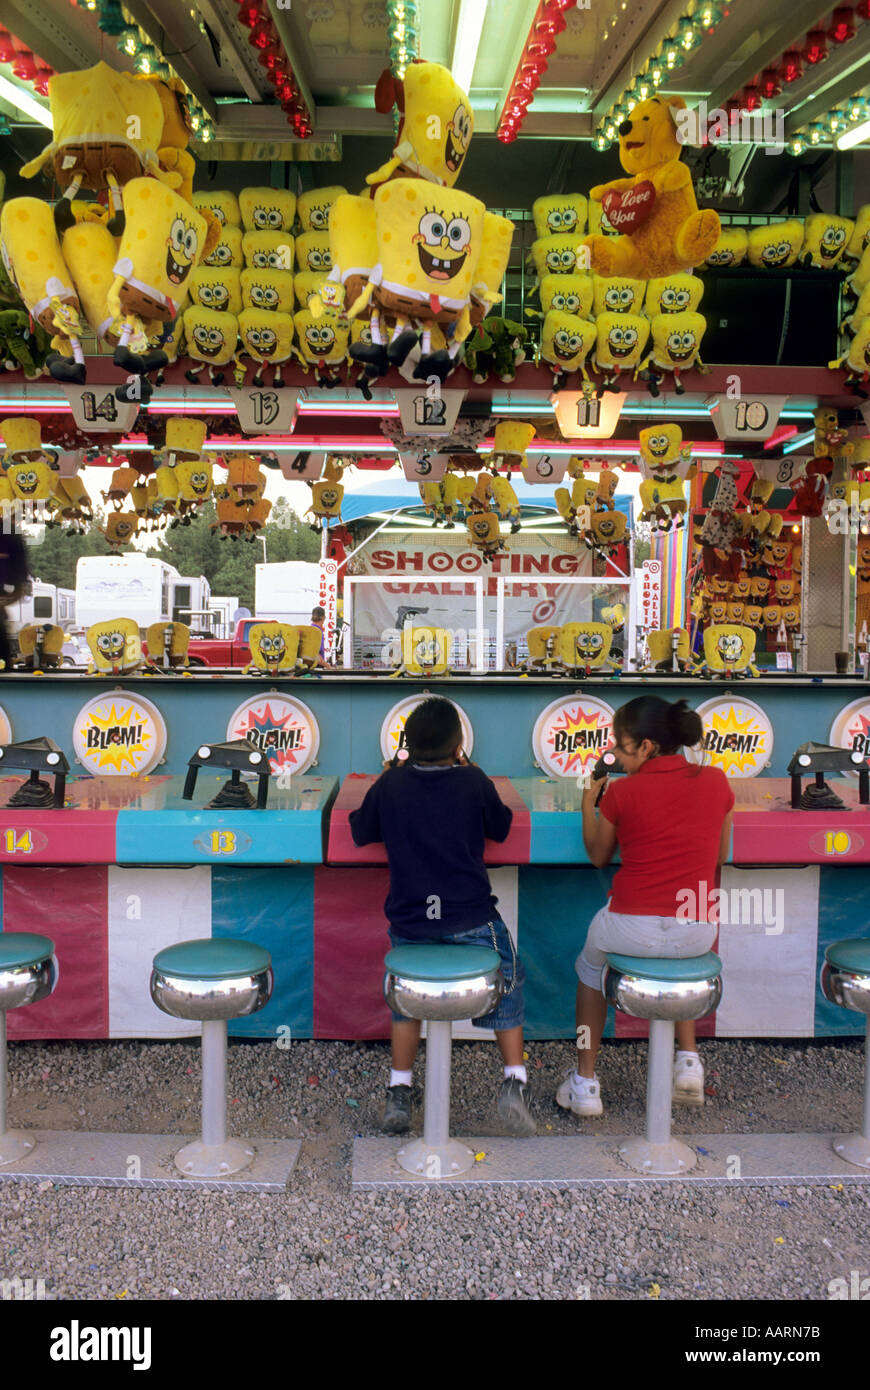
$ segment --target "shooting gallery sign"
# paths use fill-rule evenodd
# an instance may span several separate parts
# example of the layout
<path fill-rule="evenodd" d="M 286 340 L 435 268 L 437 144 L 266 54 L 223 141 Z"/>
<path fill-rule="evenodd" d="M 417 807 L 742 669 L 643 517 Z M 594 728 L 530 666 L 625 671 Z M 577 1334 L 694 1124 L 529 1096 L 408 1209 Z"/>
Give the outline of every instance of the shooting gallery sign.
<path fill-rule="evenodd" d="M 268 757 L 272 775 L 300 775 L 313 765 L 319 749 L 319 728 L 311 710 L 301 701 L 271 692 L 267 694 L 248 698 L 235 710 L 227 725 L 226 739 L 245 739 Z"/>
<path fill-rule="evenodd" d="M 531 737 L 535 763 L 551 777 L 576 778 L 591 772 L 597 760 L 612 741 L 613 709 L 603 701 L 581 694 L 555 700 L 540 712 Z"/>
<path fill-rule="evenodd" d="M 703 755 L 685 750 L 692 761 L 703 761 L 723 770 L 728 777 L 741 778 L 755 777 L 765 769 L 772 757 L 774 742 L 773 728 L 767 716 L 760 706 L 750 700 L 719 698 L 706 701 L 697 710 L 703 725 Z"/>
<path fill-rule="evenodd" d="M 167 738 L 166 726 L 161 713 L 151 701 L 141 696 L 118 690 L 92 699 L 81 708 L 74 721 L 73 744 L 78 762 L 90 773 L 105 776 L 130 776 L 147 775 L 163 759 Z"/>
<path fill-rule="evenodd" d="M 385 717 L 381 726 L 380 739 L 381 755 L 384 760 L 391 760 L 399 750 L 405 747 L 405 725 L 409 714 L 431 693 L 427 691 L 404 699 L 393 706 Z M 466 713 L 455 701 L 451 701 L 459 716 L 462 732 L 462 745 L 466 755 L 471 756 L 474 740 L 473 729 Z"/>

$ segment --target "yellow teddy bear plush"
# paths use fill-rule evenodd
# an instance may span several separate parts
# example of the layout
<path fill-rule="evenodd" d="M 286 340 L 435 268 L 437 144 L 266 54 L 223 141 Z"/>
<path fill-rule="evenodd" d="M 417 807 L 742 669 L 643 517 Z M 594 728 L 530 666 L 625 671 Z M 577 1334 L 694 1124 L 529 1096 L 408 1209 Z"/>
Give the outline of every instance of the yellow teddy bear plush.
<path fill-rule="evenodd" d="M 587 238 L 593 272 L 603 275 L 623 275 L 646 279 L 692 268 L 705 260 L 716 245 L 721 231 L 719 217 L 713 210 L 698 210 L 689 169 L 680 159 L 682 148 L 677 132 L 677 113 L 686 107 L 682 97 L 653 97 L 637 104 L 619 127 L 619 161 L 629 177 L 591 188 L 590 198 L 601 205 L 613 229 L 621 234 L 614 239 L 597 234 Z"/>

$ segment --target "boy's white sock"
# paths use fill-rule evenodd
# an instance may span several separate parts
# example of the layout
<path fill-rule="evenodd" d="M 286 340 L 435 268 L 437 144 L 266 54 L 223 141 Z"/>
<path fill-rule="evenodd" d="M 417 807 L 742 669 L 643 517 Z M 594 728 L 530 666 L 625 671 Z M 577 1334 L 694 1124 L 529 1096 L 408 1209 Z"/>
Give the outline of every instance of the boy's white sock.
<path fill-rule="evenodd" d="M 688 1051 L 680 1049 L 677 1049 L 676 1053 L 676 1057 L 698 1057 L 698 1053 L 697 1050 Z"/>
<path fill-rule="evenodd" d="M 523 1065 L 515 1066 L 504 1066 L 504 1077 L 507 1079 L 514 1077 L 519 1080 L 522 1084 L 527 1084 L 527 1068 Z"/>
<path fill-rule="evenodd" d="M 402 1071 L 391 1069 L 389 1084 L 389 1088 L 397 1085 L 412 1086 L 412 1070 Z"/>

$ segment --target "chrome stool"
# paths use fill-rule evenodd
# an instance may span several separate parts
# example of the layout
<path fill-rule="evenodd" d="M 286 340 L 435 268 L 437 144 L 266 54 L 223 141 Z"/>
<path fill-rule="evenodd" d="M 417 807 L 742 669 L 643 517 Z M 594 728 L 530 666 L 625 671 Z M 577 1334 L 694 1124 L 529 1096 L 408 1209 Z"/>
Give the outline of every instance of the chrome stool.
<path fill-rule="evenodd" d="M 630 1016 L 650 1020 L 647 1092 L 646 1137 L 629 1139 L 620 1147 L 619 1154 L 630 1167 L 642 1173 L 666 1175 L 686 1172 L 697 1164 L 697 1155 L 689 1146 L 671 1137 L 671 1118 L 675 1022 L 699 1019 L 714 1011 L 721 997 L 721 959 L 711 951 L 702 956 L 679 959 L 643 958 L 609 953 L 602 974 L 602 989 L 609 1003 Z"/>
<path fill-rule="evenodd" d="M 449 1136 L 452 1020 L 480 1017 L 494 1010 L 504 988 L 498 953 L 485 947 L 437 945 L 405 945 L 392 949 L 385 958 L 384 993 L 390 1008 L 408 1018 L 427 1021 L 424 1136 L 405 1145 L 396 1156 L 401 1167 L 411 1174 L 433 1179 L 456 1177 L 473 1166 L 474 1154 L 467 1146 Z"/>
<path fill-rule="evenodd" d="M 6 1010 L 38 1002 L 51 994 L 56 986 L 58 973 L 54 942 L 46 937 L 30 933 L 0 932 L 0 1166 L 16 1163 L 34 1148 L 36 1141 L 25 1132 L 7 1129 Z"/>
<path fill-rule="evenodd" d="M 202 1021 L 202 1139 L 189 1143 L 175 1154 L 174 1164 L 184 1175 L 202 1178 L 219 1177 L 241 1171 L 251 1163 L 255 1155 L 254 1146 L 226 1136 L 226 1074 L 227 1020 L 254 1014 L 269 1002 L 274 984 L 269 951 L 245 940 L 216 938 L 186 941 L 163 949 L 154 957 L 150 986 L 151 998 L 157 1007 L 174 1017 Z"/>
<path fill-rule="evenodd" d="M 866 1018 L 865 1069 L 863 1123 L 862 1132 L 833 1139 L 833 1148 L 844 1160 L 861 1167 L 870 1168 L 870 1069 L 867 1064 L 870 1059 L 870 937 L 837 941 L 827 948 L 821 974 L 821 990 L 828 1000 L 844 1008 L 864 1014 Z"/>

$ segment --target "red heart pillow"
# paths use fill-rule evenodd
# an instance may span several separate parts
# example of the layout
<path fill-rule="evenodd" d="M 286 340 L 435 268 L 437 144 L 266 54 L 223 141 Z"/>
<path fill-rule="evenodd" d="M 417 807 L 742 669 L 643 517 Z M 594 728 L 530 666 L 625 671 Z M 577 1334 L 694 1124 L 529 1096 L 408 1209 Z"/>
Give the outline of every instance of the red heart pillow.
<path fill-rule="evenodd" d="M 655 190 L 652 182 L 645 180 L 626 190 L 609 190 L 602 196 L 602 207 L 612 228 L 619 233 L 630 235 L 644 224 L 651 214 L 655 198 Z"/>

